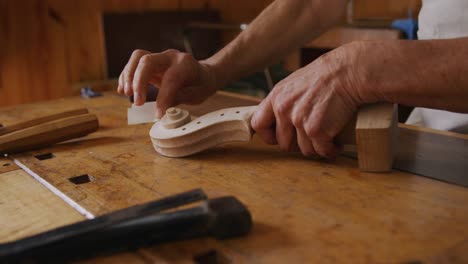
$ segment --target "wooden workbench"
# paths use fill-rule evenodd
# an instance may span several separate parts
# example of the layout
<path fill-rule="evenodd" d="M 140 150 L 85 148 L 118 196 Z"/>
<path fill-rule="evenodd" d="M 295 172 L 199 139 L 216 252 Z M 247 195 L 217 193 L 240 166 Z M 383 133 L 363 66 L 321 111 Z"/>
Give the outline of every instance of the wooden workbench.
<path fill-rule="evenodd" d="M 249 207 L 254 219 L 253 231 L 246 237 L 222 241 L 207 238 L 157 245 L 131 252 L 88 260 L 92 263 L 193 263 L 194 257 L 216 251 L 222 263 L 348 263 L 406 263 L 411 261 L 456 263 L 468 261 L 468 189 L 398 171 L 387 174 L 362 173 L 358 170 L 356 160 L 340 156 L 335 163 L 303 158 L 300 154 L 282 153 L 277 147 L 264 145 L 256 137 L 251 144 L 231 144 L 187 158 L 176 159 L 159 156 L 153 149 L 148 134 L 151 124 L 126 126 L 127 99 L 108 92 L 102 97 L 92 99 L 70 98 L 41 103 L 0 109 L 0 120 L 5 125 L 24 119 L 82 106 L 97 114 L 100 122 L 99 131 L 81 139 L 56 145 L 50 148 L 24 153 L 0 160 L 0 242 L 9 241 L 86 218 L 14 164 L 11 159 L 16 159 L 76 202 L 91 214 L 98 215 L 198 187 L 203 188 L 209 196 L 234 195 Z M 220 108 L 255 104 L 256 100 L 219 92 L 201 105 L 188 107 L 193 114 L 198 115 Z M 84 184 L 74 184 L 68 179 L 87 173 L 92 181 Z M 52 153 L 54 158 L 39 161 L 34 155 Z"/>

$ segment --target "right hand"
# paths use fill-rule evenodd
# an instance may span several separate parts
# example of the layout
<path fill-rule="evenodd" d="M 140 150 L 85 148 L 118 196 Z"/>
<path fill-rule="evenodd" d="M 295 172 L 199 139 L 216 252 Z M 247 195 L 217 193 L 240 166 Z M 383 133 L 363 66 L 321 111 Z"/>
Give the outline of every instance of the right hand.
<path fill-rule="evenodd" d="M 201 102 L 217 90 L 216 78 L 214 67 L 206 63 L 197 61 L 189 54 L 180 52 L 176 50 L 168 50 L 161 53 L 154 53 L 144 50 L 135 50 L 132 55 L 121 74 L 119 78 L 118 93 L 129 96 L 134 95 L 134 101 L 135 105 L 141 105 L 145 103 L 146 99 L 146 88 L 149 83 L 159 88 L 156 106 L 156 117 L 161 118 L 167 108 L 183 103 L 188 104 L 197 104 Z"/>

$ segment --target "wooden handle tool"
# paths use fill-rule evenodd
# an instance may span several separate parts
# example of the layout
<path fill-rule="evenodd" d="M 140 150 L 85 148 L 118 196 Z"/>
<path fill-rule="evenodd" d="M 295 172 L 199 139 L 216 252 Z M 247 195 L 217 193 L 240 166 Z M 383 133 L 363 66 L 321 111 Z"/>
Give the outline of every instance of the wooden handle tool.
<path fill-rule="evenodd" d="M 168 109 L 164 117 L 153 125 L 150 134 L 155 150 L 162 155 L 170 157 L 185 157 L 225 143 L 239 141 L 250 141 L 253 133 L 249 123 L 256 106 L 249 106 L 223 109 L 209 113 L 192 121 L 190 115 L 187 111 L 175 108 Z M 392 104 L 376 104 L 364 106 L 360 109 L 356 117 L 342 132 L 336 139 L 342 144 L 352 144 L 357 146 L 359 165 L 360 169 L 364 171 L 379 172 L 390 171 L 393 163 L 393 149 L 396 133 L 396 107 Z"/>
<path fill-rule="evenodd" d="M 22 122 L 0 129 L 0 154 L 11 154 L 43 147 L 63 141 L 84 136 L 92 132 L 97 131 L 99 124 L 96 115 L 88 113 L 88 109 L 77 109 L 38 118 Z"/>

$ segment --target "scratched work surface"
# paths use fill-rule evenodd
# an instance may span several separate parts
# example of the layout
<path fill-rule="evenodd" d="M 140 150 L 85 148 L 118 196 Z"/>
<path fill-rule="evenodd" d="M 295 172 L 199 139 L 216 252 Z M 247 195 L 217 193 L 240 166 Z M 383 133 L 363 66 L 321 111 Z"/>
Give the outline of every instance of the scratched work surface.
<path fill-rule="evenodd" d="M 254 218 L 254 228 L 247 237 L 223 241 L 208 238 L 158 245 L 138 252 L 137 262 L 191 263 L 194 255 L 215 250 L 231 263 L 313 263 L 362 262 L 377 263 L 421 261 L 425 262 L 466 262 L 468 258 L 468 189 L 397 171 L 390 174 L 361 173 L 355 160 L 341 157 L 334 164 L 304 158 L 296 154 L 281 153 L 276 147 L 262 144 L 256 137 L 252 144 L 231 144 L 187 158 L 176 159 L 159 156 L 153 149 L 148 134 L 151 124 L 126 126 L 126 99 L 107 93 L 104 97 L 86 100 L 76 98 L 3 109 L 0 113 L 0 119 L 6 125 L 16 120 L 84 105 L 99 116 L 101 127 L 99 131 L 83 139 L 15 156 L 22 163 L 52 184 L 93 214 L 97 215 L 191 189 L 201 187 L 212 197 L 223 195 L 234 195 L 248 206 Z M 218 93 L 203 105 L 191 108 L 194 116 L 220 108 L 252 104 L 253 101 Z M 90 183 L 76 185 L 68 179 L 83 174 L 92 175 Z M 33 156 L 51 152 L 54 158 L 39 161 Z"/>

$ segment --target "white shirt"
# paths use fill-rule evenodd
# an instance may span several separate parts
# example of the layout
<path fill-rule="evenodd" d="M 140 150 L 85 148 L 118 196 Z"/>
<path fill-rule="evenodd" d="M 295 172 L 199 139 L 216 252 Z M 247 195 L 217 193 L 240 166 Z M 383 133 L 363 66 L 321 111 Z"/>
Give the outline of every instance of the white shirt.
<path fill-rule="evenodd" d="M 419 22 L 418 39 L 443 39 L 464 37 L 468 36 L 468 0 L 423 0 L 423 5 L 419 15 Z M 409 124 L 419 125 L 441 130 L 447 130 L 462 133 L 468 133 L 468 114 L 455 113 L 446 111 L 423 108 L 415 108 L 406 122 Z"/>

